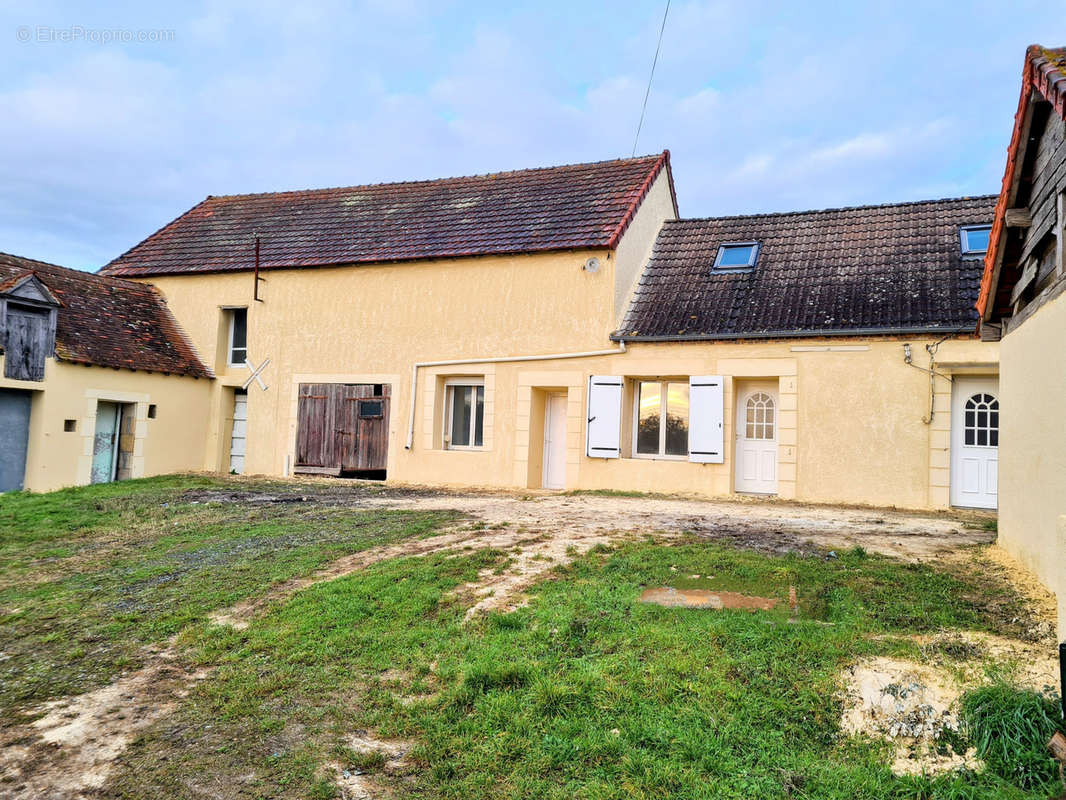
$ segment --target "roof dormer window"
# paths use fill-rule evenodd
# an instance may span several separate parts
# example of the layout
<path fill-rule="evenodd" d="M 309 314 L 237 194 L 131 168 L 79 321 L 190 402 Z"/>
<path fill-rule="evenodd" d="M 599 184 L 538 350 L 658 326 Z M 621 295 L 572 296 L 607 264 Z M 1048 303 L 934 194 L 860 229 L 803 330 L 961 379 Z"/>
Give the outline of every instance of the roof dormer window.
<path fill-rule="evenodd" d="M 963 255 L 975 255 L 984 254 L 988 248 L 990 237 L 991 225 L 977 225 L 973 226 L 965 226 L 960 229 L 961 251 Z"/>
<path fill-rule="evenodd" d="M 747 270 L 754 267 L 759 253 L 759 243 L 752 241 L 747 242 L 735 242 L 723 243 L 718 250 L 714 265 L 714 271 L 730 271 Z"/>

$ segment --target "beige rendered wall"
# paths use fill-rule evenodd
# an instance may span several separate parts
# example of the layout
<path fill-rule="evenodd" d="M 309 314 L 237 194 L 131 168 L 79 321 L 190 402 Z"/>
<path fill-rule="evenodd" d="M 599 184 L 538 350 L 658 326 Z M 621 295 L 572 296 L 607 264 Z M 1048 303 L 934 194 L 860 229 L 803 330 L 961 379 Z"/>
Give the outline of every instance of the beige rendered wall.
<path fill-rule="evenodd" d="M 392 384 L 388 476 L 393 481 L 444 485 L 537 486 L 541 456 L 539 438 L 544 392 L 566 392 L 568 400 L 566 487 L 627 489 L 719 495 L 733 491 L 733 397 L 740 380 L 776 380 L 780 396 L 779 495 L 802 500 L 876 504 L 916 508 L 947 507 L 950 472 L 950 382 L 936 379 L 933 422 L 929 424 L 930 390 L 928 374 L 904 363 L 904 342 L 911 344 L 915 364 L 926 367 L 929 338 L 805 339 L 787 341 L 632 344 L 625 354 L 575 359 L 422 368 L 419 372 L 412 451 L 404 449 L 411 393 L 411 365 L 417 361 L 560 353 L 608 348 L 614 308 L 614 260 L 601 251 L 266 273 L 263 304 L 251 303 L 251 274 L 165 277 L 154 280 L 201 353 L 221 353 L 221 306 L 249 305 L 249 358 L 257 365 L 269 357 L 263 376 L 268 388 L 250 387 L 246 471 L 281 475 L 291 468 L 295 442 L 297 389 L 300 382 L 379 382 Z M 623 458 L 605 461 L 584 456 L 586 386 L 590 373 L 650 378 L 725 375 L 727 463 L 703 465 L 684 461 Z M 441 433 L 445 380 L 461 376 L 475 376 L 485 382 L 485 448 L 478 451 L 444 450 Z M 965 339 L 942 342 L 936 356 L 943 373 L 996 374 L 999 345 Z M 215 390 L 212 428 L 216 433 L 204 465 L 215 469 L 226 460 L 227 387 L 244 382 L 249 371 L 213 364 L 221 378 Z M 607 267 L 594 275 L 581 269 L 586 257 L 596 254 Z"/>
<path fill-rule="evenodd" d="M 34 492 L 89 483 L 97 401 L 105 401 L 134 404 L 132 455 L 129 467 L 132 478 L 203 468 L 211 381 L 193 378 L 79 365 L 47 359 L 44 382 L 16 381 L 0 377 L 0 388 L 29 390 L 33 392 L 25 488 Z M 66 419 L 76 420 L 76 431 L 63 431 Z M 149 404 L 157 407 L 156 419 L 147 418 Z M 4 360 L 0 356 L 0 375 Z"/>
<path fill-rule="evenodd" d="M 999 542 L 1059 596 L 1060 606 L 1066 601 L 1066 581 L 1062 572 L 1066 567 L 1066 421 L 1066 293 L 1050 301 L 1005 336 L 1002 342 L 1001 405 L 1001 444 L 999 456 Z M 1066 636 L 1066 609 L 1060 615 L 1060 626 Z"/>
<path fill-rule="evenodd" d="M 650 259 L 658 233 L 664 221 L 676 218 L 669 174 L 664 168 L 650 186 L 647 194 L 619 243 L 615 254 L 614 327 L 620 326 L 631 297 L 638 283 L 641 272 Z"/>
<path fill-rule="evenodd" d="M 719 495 L 733 491 L 734 397 L 743 380 L 776 379 L 779 395 L 779 496 L 814 502 L 858 503 L 916 508 L 943 508 L 949 506 L 950 454 L 950 381 L 937 377 L 934 420 L 928 425 L 930 394 L 928 374 L 904 363 L 904 343 L 910 343 L 915 365 L 928 366 L 926 347 L 933 339 L 833 339 L 780 342 L 631 344 L 626 354 L 552 365 L 496 365 L 496 389 L 510 381 L 505 374 L 514 369 L 518 388 L 515 485 L 523 473 L 521 444 L 528 429 L 525 387 L 568 385 L 571 405 L 568 487 L 625 489 Z M 687 460 L 591 459 L 584 457 L 585 389 L 588 374 L 622 375 L 631 378 L 685 378 L 691 375 L 720 374 L 726 376 L 724 418 L 726 454 L 725 464 L 690 464 Z M 999 345 L 964 339 L 944 342 L 937 348 L 937 371 L 947 374 L 995 374 Z M 623 412 L 623 455 L 631 434 L 628 392 Z M 497 399 L 496 416 L 501 419 L 501 400 Z M 507 435 L 497 428 L 498 439 Z"/>
<path fill-rule="evenodd" d="M 511 484 L 513 473 L 513 437 L 500 441 L 499 436 L 513 429 L 515 392 L 491 386 L 492 368 L 422 371 L 420 381 L 436 386 L 437 375 L 486 375 L 487 451 L 470 453 L 425 448 L 425 434 L 432 436 L 432 420 L 418 413 L 414 453 L 404 450 L 413 362 L 604 349 L 612 346 L 607 338 L 613 326 L 614 260 L 605 249 L 544 254 L 265 272 L 260 294 L 264 302 L 253 302 L 253 274 L 165 276 L 152 278 L 199 352 L 206 355 L 219 378 L 214 389 L 205 468 L 218 469 L 228 457 L 227 422 L 232 388 L 249 378 L 247 368 L 225 366 L 223 306 L 248 306 L 249 360 L 257 365 L 270 358 L 262 377 L 268 388 L 249 387 L 246 472 L 283 474 L 291 465 L 295 439 L 296 391 L 301 381 L 391 383 L 389 470 L 391 477 L 488 485 Z M 586 259 L 594 254 L 604 266 L 594 274 L 582 269 Z M 419 411 L 427 394 L 420 385 Z"/>

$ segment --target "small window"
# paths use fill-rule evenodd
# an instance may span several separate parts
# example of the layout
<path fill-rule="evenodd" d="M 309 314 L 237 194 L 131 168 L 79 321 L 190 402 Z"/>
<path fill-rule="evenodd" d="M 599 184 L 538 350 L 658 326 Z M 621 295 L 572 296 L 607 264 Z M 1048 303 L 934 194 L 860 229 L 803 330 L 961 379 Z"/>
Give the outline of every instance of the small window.
<path fill-rule="evenodd" d="M 149 404 L 147 411 L 147 417 L 152 419 L 156 418 L 157 412 L 157 408 L 156 404 Z"/>
<path fill-rule="evenodd" d="M 383 402 L 379 400 L 359 400 L 358 412 L 359 418 L 364 419 L 383 418 Z"/>
<path fill-rule="evenodd" d="M 77 423 L 76 419 L 65 419 L 63 424 L 63 428 L 64 432 L 76 432 L 77 427 Z"/>
<path fill-rule="evenodd" d="M 484 387 L 482 383 L 465 382 L 461 383 L 457 382 L 446 386 L 445 448 L 450 449 L 474 449 L 483 447 L 484 435 Z"/>
<path fill-rule="evenodd" d="M 752 268 L 755 264 L 758 256 L 759 246 L 757 242 L 742 242 L 738 243 L 723 243 L 719 248 L 714 265 L 715 270 L 734 270 Z"/>
<path fill-rule="evenodd" d="M 231 366 L 243 366 L 247 359 L 247 308 L 234 308 L 227 311 L 229 318 L 228 363 Z"/>
<path fill-rule="evenodd" d="M 992 394 L 980 393 L 969 397 L 965 405 L 964 434 L 964 442 L 965 446 L 990 447 L 998 447 L 999 409 L 998 401 Z"/>
<path fill-rule="evenodd" d="M 982 254 L 987 251 L 990 237 L 991 225 L 981 225 L 979 226 L 968 226 L 960 229 L 961 245 L 961 250 L 964 255 L 977 254 Z"/>
<path fill-rule="evenodd" d="M 635 455 L 648 457 L 665 456 L 684 457 L 688 455 L 689 397 L 689 386 L 688 382 L 652 381 L 640 381 L 637 387 L 636 408 Z"/>
<path fill-rule="evenodd" d="M 745 438 L 749 440 L 773 440 L 775 436 L 775 405 L 773 397 L 763 392 L 757 392 L 747 399 L 745 410 Z"/>

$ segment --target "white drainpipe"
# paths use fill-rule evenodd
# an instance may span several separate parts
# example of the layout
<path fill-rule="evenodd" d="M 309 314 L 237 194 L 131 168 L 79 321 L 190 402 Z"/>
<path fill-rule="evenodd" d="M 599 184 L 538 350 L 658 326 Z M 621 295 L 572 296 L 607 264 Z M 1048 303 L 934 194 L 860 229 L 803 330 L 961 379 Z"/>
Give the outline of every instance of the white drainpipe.
<path fill-rule="evenodd" d="M 552 354 L 464 359 L 418 362 L 413 365 L 412 372 L 412 385 L 410 401 L 409 421 L 405 449 L 412 450 L 415 419 L 415 415 L 417 392 L 418 370 L 424 367 L 453 366 L 513 362 L 557 360 L 603 356 L 621 354 L 626 352 L 626 346 L 624 341 L 620 341 L 618 349 Z"/>

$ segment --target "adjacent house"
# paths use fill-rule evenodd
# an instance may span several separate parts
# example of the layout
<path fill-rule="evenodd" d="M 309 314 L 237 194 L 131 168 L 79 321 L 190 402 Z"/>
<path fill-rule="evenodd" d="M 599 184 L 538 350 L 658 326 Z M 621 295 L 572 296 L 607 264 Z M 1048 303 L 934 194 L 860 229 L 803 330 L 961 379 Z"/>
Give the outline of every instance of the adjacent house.
<path fill-rule="evenodd" d="M 103 274 L 156 285 L 217 377 L 210 389 L 205 467 L 224 471 L 383 476 L 395 481 L 470 486 L 631 489 L 717 495 L 742 492 L 808 500 L 928 508 L 996 506 L 998 343 L 978 340 L 974 308 L 995 198 L 985 197 L 786 214 L 679 221 L 668 152 L 655 156 L 440 180 L 268 194 L 210 197 L 103 268 Z"/>
<path fill-rule="evenodd" d="M 210 391 L 211 373 L 200 361 L 158 292 L 143 284 L 83 272 L 0 253 L 0 461 L 0 491 L 26 489 L 43 490 L 203 467 L 207 433 L 203 415 Z"/>
<path fill-rule="evenodd" d="M 1002 336 L 1003 451 L 1000 478 L 1002 500 L 998 540 L 1059 596 L 1060 626 L 1066 635 L 1066 499 L 1066 426 L 1062 421 L 1063 401 L 1066 396 L 1066 257 L 1063 252 L 1066 229 L 1066 50 L 1031 46 L 1026 53 L 1021 92 L 1001 193 L 998 199 L 978 305 L 984 332 Z"/>

